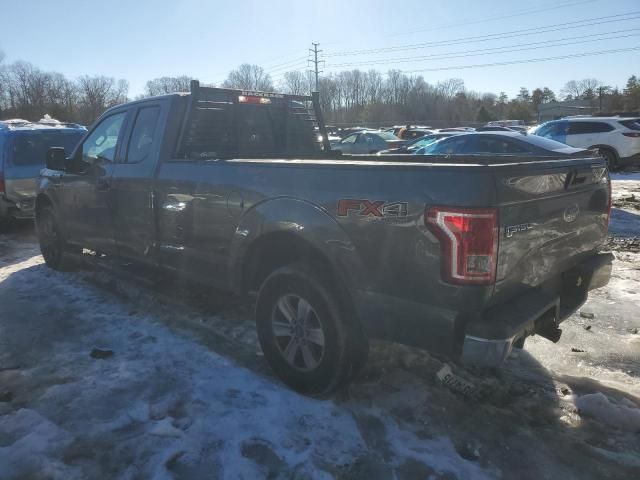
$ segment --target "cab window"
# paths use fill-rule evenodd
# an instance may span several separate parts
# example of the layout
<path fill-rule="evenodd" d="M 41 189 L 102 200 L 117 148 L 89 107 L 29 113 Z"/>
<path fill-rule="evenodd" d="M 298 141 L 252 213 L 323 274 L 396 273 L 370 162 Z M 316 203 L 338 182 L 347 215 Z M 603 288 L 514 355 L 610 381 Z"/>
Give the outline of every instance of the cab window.
<path fill-rule="evenodd" d="M 127 149 L 126 163 L 138 163 L 144 161 L 148 156 L 154 143 L 156 133 L 156 129 L 160 112 L 160 106 L 143 107 L 138 110 Z"/>
<path fill-rule="evenodd" d="M 343 139 L 341 143 L 349 143 L 347 144 L 355 143 L 356 140 L 358 136 L 358 134 L 353 134 Z"/>
<path fill-rule="evenodd" d="M 126 112 L 120 112 L 103 119 L 82 144 L 81 155 L 81 160 L 85 165 L 89 165 L 114 162 L 118 140 L 126 114 Z"/>

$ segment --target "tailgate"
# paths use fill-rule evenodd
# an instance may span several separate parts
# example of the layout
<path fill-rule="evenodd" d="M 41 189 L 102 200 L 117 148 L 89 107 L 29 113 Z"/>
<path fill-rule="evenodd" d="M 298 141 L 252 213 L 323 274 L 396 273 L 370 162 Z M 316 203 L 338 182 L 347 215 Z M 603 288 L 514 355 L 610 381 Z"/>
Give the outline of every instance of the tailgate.
<path fill-rule="evenodd" d="M 580 159 L 533 163 L 504 168 L 495 178 L 499 203 L 500 238 L 499 243 L 495 298 L 516 294 L 519 290 L 538 285 L 546 280 L 571 268 L 597 248 L 606 239 L 608 226 L 609 185 L 606 163 L 599 158 Z"/>

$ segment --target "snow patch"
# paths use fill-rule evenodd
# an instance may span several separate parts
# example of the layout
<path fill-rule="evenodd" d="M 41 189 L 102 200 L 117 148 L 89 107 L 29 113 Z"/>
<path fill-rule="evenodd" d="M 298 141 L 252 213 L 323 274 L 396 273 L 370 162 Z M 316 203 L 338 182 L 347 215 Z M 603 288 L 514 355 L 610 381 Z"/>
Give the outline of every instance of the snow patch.
<path fill-rule="evenodd" d="M 640 431 L 640 409 L 627 406 L 612 402 L 607 396 L 600 392 L 592 394 L 588 394 L 580 396 L 575 400 L 575 404 L 578 409 L 580 414 L 591 417 L 600 422 L 624 430 L 635 432 Z"/>

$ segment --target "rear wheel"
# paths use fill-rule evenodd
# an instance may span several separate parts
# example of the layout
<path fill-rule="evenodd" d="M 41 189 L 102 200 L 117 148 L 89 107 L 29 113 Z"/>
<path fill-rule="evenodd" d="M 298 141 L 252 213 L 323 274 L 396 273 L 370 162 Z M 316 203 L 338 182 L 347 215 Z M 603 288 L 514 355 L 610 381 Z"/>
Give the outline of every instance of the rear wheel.
<path fill-rule="evenodd" d="M 355 370 L 361 367 L 366 357 L 366 339 L 361 338 L 355 343 L 353 335 L 358 333 L 352 328 L 353 320 L 349 318 L 348 311 L 333 290 L 330 282 L 326 281 L 303 265 L 293 265 L 277 269 L 266 279 L 259 291 L 256 306 L 256 321 L 259 340 L 266 359 L 273 370 L 284 383 L 301 393 L 315 395 L 325 395 L 334 391 L 352 376 Z"/>
<path fill-rule="evenodd" d="M 607 161 L 610 171 L 615 171 L 619 169 L 616 153 L 612 150 L 604 147 L 598 147 L 598 151 Z"/>
<path fill-rule="evenodd" d="M 73 265 L 69 255 L 73 253 L 74 249 L 68 245 L 56 217 L 52 207 L 46 206 L 38 210 L 36 216 L 36 226 L 41 252 L 47 266 L 53 269 L 63 271 L 71 269 Z"/>

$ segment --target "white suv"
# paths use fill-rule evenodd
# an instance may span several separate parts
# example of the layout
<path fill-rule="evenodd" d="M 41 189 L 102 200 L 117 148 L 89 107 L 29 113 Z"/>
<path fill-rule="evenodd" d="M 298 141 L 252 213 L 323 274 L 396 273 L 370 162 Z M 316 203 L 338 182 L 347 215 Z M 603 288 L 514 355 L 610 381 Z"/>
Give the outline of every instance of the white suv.
<path fill-rule="evenodd" d="M 622 167 L 631 165 L 640 166 L 640 118 L 626 117 L 579 117 L 569 117 L 544 123 L 531 132 L 536 135 L 556 140 L 574 147 L 585 148 L 597 148 L 602 155 L 607 159 L 612 170 Z"/>

